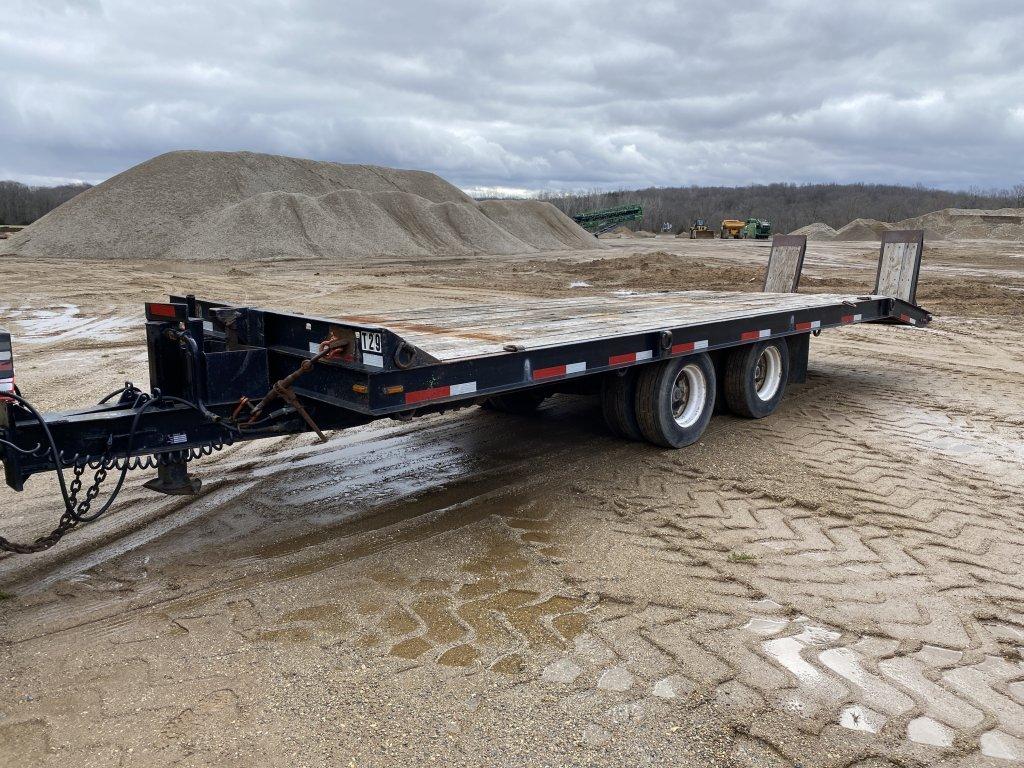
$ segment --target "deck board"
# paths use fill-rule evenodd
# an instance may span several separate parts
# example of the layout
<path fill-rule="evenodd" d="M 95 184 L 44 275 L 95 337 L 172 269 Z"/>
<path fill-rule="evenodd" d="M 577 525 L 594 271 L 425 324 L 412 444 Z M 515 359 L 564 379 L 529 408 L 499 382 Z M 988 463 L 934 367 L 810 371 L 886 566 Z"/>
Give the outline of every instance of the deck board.
<path fill-rule="evenodd" d="M 525 300 L 511 299 L 500 304 L 482 304 L 347 316 L 338 319 L 384 327 L 441 361 L 447 361 L 500 353 L 505 345 L 513 344 L 531 349 L 670 328 L 833 305 L 862 298 L 866 295 L 687 291 L 683 292 L 636 294 L 612 294 L 555 299 Z"/>

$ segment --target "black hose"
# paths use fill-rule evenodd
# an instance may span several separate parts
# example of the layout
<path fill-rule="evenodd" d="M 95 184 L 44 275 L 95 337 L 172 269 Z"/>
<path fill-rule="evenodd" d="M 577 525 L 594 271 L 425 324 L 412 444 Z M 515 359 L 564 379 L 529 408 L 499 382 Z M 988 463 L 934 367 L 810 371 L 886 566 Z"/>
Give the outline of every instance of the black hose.
<path fill-rule="evenodd" d="M 35 455 L 38 450 L 42 447 L 41 444 L 37 444 L 36 447 L 30 450 L 26 450 L 20 447 L 15 444 L 3 439 L 0 439 L 0 445 L 4 446 L 9 449 L 24 455 Z"/>
<path fill-rule="evenodd" d="M 68 514 L 74 519 L 76 515 L 68 493 L 63 471 L 61 456 L 49 427 L 42 415 L 26 400 L 18 393 L 10 397 L 36 418 L 42 429 L 53 457 L 62 497 Z"/>
<path fill-rule="evenodd" d="M 101 405 L 106 403 L 114 397 L 122 395 L 126 392 L 131 391 L 136 389 L 131 382 L 126 382 L 124 386 L 108 394 L 99 401 Z"/>
<path fill-rule="evenodd" d="M 18 394 L 13 398 L 37 419 L 49 444 L 65 509 L 69 517 L 77 523 L 85 523 L 94 521 L 108 510 L 121 490 L 128 471 L 127 463 L 122 469 L 116 485 L 101 508 L 92 514 L 80 514 L 68 491 L 63 469 L 62 453 L 57 449 L 56 443 L 48 424 L 34 406 Z M 141 417 L 150 407 L 159 402 L 159 395 L 144 402 L 136 413 L 129 433 L 126 454 L 130 456 Z"/>

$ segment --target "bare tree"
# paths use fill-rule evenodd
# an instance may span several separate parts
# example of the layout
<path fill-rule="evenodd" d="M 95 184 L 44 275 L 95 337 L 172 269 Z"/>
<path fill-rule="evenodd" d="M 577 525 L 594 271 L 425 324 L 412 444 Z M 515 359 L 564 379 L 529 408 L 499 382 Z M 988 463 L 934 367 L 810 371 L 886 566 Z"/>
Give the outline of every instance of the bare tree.
<path fill-rule="evenodd" d="M 1024 207 L 1024 183 L 1010 190 L 953 192 L 916 186 L 852 184 L 771 184 L 742 187 L 676 187 L 570 193 L 548 193 L 540 196 L 570 215 L 589 210 L 627 204 L 642 204 L 645 213 L 640 228 L 658 231 L 664 221 L 671 222 L 677 232 L 688 228 L 695 218 L 705 218 L 714 225 L 723 219 L 756 217 L 770 219 L 776 232 L 788 232 L 810 223 L 820 221 L 838 228 L 859 217 L 894 222 L 948 207 L 981 208 Z"/>
<path fill-rule="evenodd" d="M 33 187 L 14 181 L 0 181 L 0 225 L 22 225 L 29 224 L 78 194 L 90 188 L 89 184 L 73 184 L 50 187 Z"/>

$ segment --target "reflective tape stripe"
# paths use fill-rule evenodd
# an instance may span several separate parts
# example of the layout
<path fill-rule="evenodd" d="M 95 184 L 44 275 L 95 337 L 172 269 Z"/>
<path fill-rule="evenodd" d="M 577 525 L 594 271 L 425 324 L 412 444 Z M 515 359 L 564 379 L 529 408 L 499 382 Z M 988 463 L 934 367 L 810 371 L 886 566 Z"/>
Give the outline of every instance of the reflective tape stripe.
<path fill-rule="evenodd" d="M 804 322 L 800 322 L 795 324 L 795 330 L 812 330 L 820 328 L 821 324 L 819 320 Z"/>
<path fill-rule="evenodd" d="M 645 351 L 626 353 L 609 357 L 609 365 L 618 365 L 648 360 L 653 358 L 653 350 L 643 350 Z"/>
<path fill-rule="evenodd" d="M 758 330 L 753 330 L 742 333 L 740 337 L 741 340 L 755 340 L 761 338 L 765 338 L 771 336 L 771 329 L 762 329 Z"/>
<path fill-rule="evenodd" d="M 477 385 L 475 381 L 433 388 L 405 393 L 405 402 L 409 404 L 473 393 L 477 392 Z"/>
<path fill-rule="evenodd" d="M 532 376 L 533 380 L 562 376 L 582 372 L 586 370 L 586 362 L 578 362 L 561 365 L 538 369 L 533 371 Z"/>
<path fill-rule="evenodd" d="M 852 314 L 850 315 L 844 315 L 841 319 L 842 323 L 847 324 L 856 322 L 860 322 L 862 319 L 862 314 Z"/>
<path fill-rule="evenodd" d="M 707 348 L 709 343 L 708 340 L 697 340 L 699 341 L 686 342 L 673 345 L 670 351 L 673 354 L 694 351 Z"/>

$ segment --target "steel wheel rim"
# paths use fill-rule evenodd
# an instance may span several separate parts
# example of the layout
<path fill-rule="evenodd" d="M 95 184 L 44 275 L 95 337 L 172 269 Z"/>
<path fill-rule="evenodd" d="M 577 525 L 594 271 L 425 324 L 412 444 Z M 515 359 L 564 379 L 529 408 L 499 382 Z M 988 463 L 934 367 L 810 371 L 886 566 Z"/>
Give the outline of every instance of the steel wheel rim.
<path fill-rule="evenodd" d="M 673 419 L 678 426 L 685 428 L 690 427 L 698 421 L 703 410 L 707 394 L 707 383 L 703 370 L 695 362 L 685 366 L 677 375 L 673 383 L 671 393 L 672 400 L 671 404 Z"/>
<path fill-rule="evenodd" d="M 759 399 L 763 401 L 769 401 L 776 395 L 781 384 L 782 372 L 782 361 L 781 354 L 777 346 L 769 345 L 763 349 L 757 360 L 754 371 L 754 379 L 755 391 Z"/>

